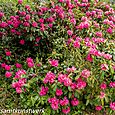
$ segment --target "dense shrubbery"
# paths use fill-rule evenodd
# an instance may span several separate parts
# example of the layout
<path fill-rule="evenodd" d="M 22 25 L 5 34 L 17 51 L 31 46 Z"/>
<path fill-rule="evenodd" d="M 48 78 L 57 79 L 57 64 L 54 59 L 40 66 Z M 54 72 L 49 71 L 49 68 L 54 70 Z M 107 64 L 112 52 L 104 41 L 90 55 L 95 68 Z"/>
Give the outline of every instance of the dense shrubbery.
<path fill-rule="evenodd" d="M 0 12 L 0 43 L 0 66 L 1 64 L 0 73 L 1 80 L 0 82 L 1 86 L 0 89 L 2 97 L 1 100 L 1 108 L 36 108 L 40 107 L 45 109 L 44 115 L 64 114 L 68 114 L 73 115 L 80 114 L 84 115 L 93 113 L 100 114 L 114 115 L 115 107 L 115 48 L 115 16 L 114 18 L 115 11 L 110 5 L 102 2 L 83 0 L 77 1 L 79 0 L 59 0 L 51 1 L 45 4 L 45 6 L 41 6 L 37 3 L 32 6 L 32 8 L 28 5 L 23 6 L 22 0 L 18 0 L 15 12 L 10 15 L 4 12 Z"/>

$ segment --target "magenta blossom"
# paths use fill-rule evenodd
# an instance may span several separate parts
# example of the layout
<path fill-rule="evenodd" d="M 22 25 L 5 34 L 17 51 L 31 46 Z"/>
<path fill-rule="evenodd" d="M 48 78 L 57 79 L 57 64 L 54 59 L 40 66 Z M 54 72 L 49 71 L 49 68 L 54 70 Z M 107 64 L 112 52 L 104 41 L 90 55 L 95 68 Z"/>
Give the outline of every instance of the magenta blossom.
<path fill-rule="evenodd" d="M 107 64 L 101 64 L 101 70 L 105 71 L 109 69 Z"/>
<path fill-rule="evenodd" d="M 25 43 L 25 40 L 22 39 L 22 41 L 21 39 L 19 43 L 22 45 L 26 44 Z"/>
<path fill-rule="evenodd" d="M 9 71 L 11 68 L 11 66 L 9 65 L 5 65 L 5 70 Z"/>
<path fill-rule="evenodd" d="M 79 100 L 77 98 L 73 98 L 75 99 L 71 100 L 71 104 L 74 106 L 77 106 L 79 104 Z"/>
<path fill-rule="evenodd" d="M 62 89 L 56 89 L 56 94 L 57 96 L 61 96 L 63 94 Z"/>
<path fill-rule="evenodd" d="M 111 102 L 110 104 L 110 108 L 114 111 L 115 111 L 115 102 Z"/>
<path fill-rule="evenodd" d="M 11 52 L 9 51 L 4 52 L 6 53 L 6 56 L 11 56 Z"/>
<path fill-rule="evenodd" d="M 12 75 L 12 73 L 7 71 L 5 74 L 6 79 L 7 78 L 10 78 Z"/>
<path fill-rule="evenodd" d="M 106 90 L 106 86 L 107 87 L 105 83 L 102 83 L 100 86 L 100 88 L 104 90 L 105 88 Z"/>
<path fill-rule="evenodd" d="M 42 86 L 41 89 L 41 91 L 39 93 L 40 96 L 42 96 L 46 95 L 48 91 L 48 87 L 46 87 Z"/>
<path fill-rule="evenodd" d="M 69 104 L 69 99 L 68 101 L 67 97 L 63 97 L 65 98 L 62 100 L 60 100 L 60 104 L 61 106 L 65 106 L 65 105 Z"/>
<path fill-rule="evenodd" d="M 105 97 L 105 93 L 104 92 L 100 92 L 100 96 L 99 96 L 101 99 Z"/>
<path fill-rule="evenodd" d="M 67 33 L 69 36 L 72 36 L 73 32 L 74 31 L 68 30 Z"/>
<path fill-rule="evenodd" d="M 62 111 L 64 114 L 68 114 L 70 111 L 70 107 L 69 107 L 65 109 L 62 109 Z"/>
<path fill-rule="evenodd" d="M 22 4 L 23 0 L 18 0 L 18 4 Z"/>
<path fill-rule="evenodd" d="M 99 111 L 102 110 L 102 106 L 97 106 L 96 105 L 95 110 Z"/>
<path fill-rule="evenodd" d="M 33 22 L 32 25 L 33 27 L 37 27 L 38 26 L 37 22 Z"/>
<path fill-rule="evenodd" d="M 58 65 L 58 60 L 53 59 L 49 59 L 49 62 L 52 66 L 57 67 Z"/>
<path fill-rule="evenodd" d="M 54 79 L 56 78 L 55 74 L 50 71 L 46 74 L 46 75 L 43 81 L 45 85 L 46 84 L 48 83 L 48 82 L 52 84 L 53 82 L 54 84 Z"/>
<path fill-rule="evenodd" d="M 22 68 L 22 65 L 18 63 L 15 64 L 16 68 Z"/>
<path fill-rule="evenodd" d="M 20 87 L 16 87 L 16 92 L 20 94 L 21 92 L 22 94 L 22 89 Z"/>
<path fill-rule="evenodd" d="M 113 88 L 115 88 L 115 82 L 110 82 L 109 86 Z"/>
<path fill-rule="evenodd" d="M 86 69 L 84 69 L 81 74 L 82 77 L 87 78 L 90 76 L 90 71 Z"/>

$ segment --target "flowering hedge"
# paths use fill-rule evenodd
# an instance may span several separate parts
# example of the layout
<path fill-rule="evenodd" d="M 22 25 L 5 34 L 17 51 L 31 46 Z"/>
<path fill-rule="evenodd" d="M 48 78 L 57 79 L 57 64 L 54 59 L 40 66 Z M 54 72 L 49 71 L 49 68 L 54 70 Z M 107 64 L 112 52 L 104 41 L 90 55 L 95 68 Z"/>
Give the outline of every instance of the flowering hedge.
<path fill-rule="evenodd" d="M 28 5 L 23 6 L 23 0 L 18 0 L 17 8 L 15 12 L 9 16 L 3 12 L 0 12 L 0 34 L 1 38 L 0 51 L 0 63 L 1 67 L 0 69 L 1 73 L 0 75 L 3 82 L 2 83 L 1 90 L 6 93 L 10 93 L 10 96 L 13 95 L 10 100 L 15 99 L 16 104 L 20 108 L 36 108 L 40 107 L 45 109 L 43 115 L 66 114 L 74 115 L 79 114 L 89 114 L 93 113 L 100 114 L 114 115 L 115 107 L 115 49 L 115 16 L 114 18 L 115 11 L 112 6 L 106 3 L 90 0 L 91 1 L 85 0 L 56 0 L 48 2 L 43 6 L 35 3 L 32 8 Z M 15 103 L 11 102 L 13 103 L 4 107 L 11 108 L 16 107 Z"/>

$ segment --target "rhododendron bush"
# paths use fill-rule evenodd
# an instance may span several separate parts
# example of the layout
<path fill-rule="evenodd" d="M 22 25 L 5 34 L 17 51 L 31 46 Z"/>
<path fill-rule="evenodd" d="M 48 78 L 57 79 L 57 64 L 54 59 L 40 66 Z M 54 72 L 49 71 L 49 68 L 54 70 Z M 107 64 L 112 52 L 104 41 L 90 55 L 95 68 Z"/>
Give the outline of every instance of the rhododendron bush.
<path fill-rule="evenodd" d="M 1 82 L 0 91 L 2 96 L 1 103 L 2 101 L 1 108 L 44 108 L 43 115 L 53 115 L 62 114 L 75 115 L 79 114 L 83 115 L 90 114 L 100 114 L 114 115 L 115 107 L 115 9 L 109 4 L 101 2 L 97 0 L 52 0 L 41 5 L 35 2 L 31 8 L 29 5 L 23 5 L 23 0 L 17 0 L 16 11 L 9 15 L 2 11 L 0 13 L 0 43 L 0 74 Z"/>

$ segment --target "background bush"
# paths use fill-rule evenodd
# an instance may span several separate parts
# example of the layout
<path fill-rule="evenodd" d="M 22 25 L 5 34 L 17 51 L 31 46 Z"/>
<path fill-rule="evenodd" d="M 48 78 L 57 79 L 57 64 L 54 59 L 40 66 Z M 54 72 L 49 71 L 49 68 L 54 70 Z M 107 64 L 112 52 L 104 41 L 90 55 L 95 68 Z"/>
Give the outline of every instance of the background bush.
<path fill-rule="evenodd" d="M 43 5 L 38 2 L 30 2 L 26 1 L 22 4 L 12 2 L 7 4 L 2 3 L 1 8 L 1 16 L 3 12 L 5 15 L 0 17 L 0 37 L 1 35 L 0 43 L 0 62 L 1 66 L 0 71 L 1 84 L 0 89 L 1 95 L 0 102 L 1 108 L 32 108 L 34 109 L 39 107 L 45 109 L 44 115 L 57 114 L 62 114 L 67 113 L 72 115 L 81 114 L 100 114 L 114 115 L 115 105 L 115 91 L 114 87 L 115 74 L 115 41 L 114 39 L 115 35 L 114 31 L 115 27 L 114 12 L 115 14 L 114 8 L 108 4 L 102 2 L 98 2 L 90 1 L 89 3 L 80 1 L 78 2 L 71 1 L 71 5 L 69 1 L 65 3 L 55 0 L 56 1 L 45 2 Z M 63 94 L 60 96 L 56 95 L 57 89 L 62 89 Z M 29 6 L 25 5 L 29 2 Z M 63 102 L 64 106 L 62 106 L 61 102 Z M 87 6 L 80 6 L 84 4 Z M 12 4 L 12 7 L 8 6 Z M 77 106 L 72 106 L 75 104 Z M 15 84 L 18 83 L 18 86 Z"/>

